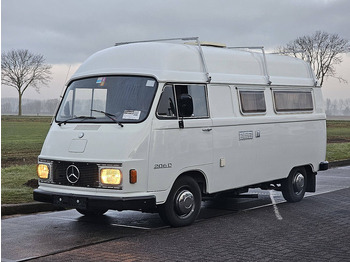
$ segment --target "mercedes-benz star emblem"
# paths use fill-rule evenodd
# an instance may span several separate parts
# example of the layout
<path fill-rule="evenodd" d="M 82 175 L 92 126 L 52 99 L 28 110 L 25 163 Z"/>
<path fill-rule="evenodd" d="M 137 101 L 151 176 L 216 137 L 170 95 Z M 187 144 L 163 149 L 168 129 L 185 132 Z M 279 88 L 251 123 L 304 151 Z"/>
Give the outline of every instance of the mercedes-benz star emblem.
<path fill-rule="evenodd" d="M 73 184 L 77 183 L 80 177 L 80 172 L 78 168 L 74 165 L 70 165 L 66 170 L 66 177 L 69 182 Z"/>

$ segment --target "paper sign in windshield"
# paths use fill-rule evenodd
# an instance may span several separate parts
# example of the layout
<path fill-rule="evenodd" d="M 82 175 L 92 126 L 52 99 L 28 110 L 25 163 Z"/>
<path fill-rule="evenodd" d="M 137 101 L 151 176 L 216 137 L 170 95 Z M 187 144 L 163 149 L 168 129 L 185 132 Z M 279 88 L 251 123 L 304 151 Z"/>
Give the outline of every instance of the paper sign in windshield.
<path fill-rule="evenodd" d="M 137 120 L 141 119 L 140 118 L 141 111 L 133 110 L 125 110 L 123 114 L 123 119 Z"/>
<path fill-rule="evenodd" d="M 155 81 L 153 80 L 147 80 L 146 86 L 149 87 L 154 87 Z"/>

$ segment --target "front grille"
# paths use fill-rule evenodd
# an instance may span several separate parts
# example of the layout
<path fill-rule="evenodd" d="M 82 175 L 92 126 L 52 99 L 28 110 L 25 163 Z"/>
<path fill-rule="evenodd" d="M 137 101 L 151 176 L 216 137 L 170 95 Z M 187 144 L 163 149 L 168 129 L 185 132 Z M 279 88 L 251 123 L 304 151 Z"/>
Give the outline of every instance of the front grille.
<path fill-rule="evenodd" d="M 91 163 L 72 162 L 60 161 L 53 161 L 52 176 L 53 174 L 52 182 L 56 184 L 63 185 L 81 187 L 99 187 L 99 179 L 98 168 L 97 164 Z M 72 183 L 68 180 L 66 175 L 68 167 L 73 165 L 78 168 L 80 173 L 80 177 L 76 183 Z"/>

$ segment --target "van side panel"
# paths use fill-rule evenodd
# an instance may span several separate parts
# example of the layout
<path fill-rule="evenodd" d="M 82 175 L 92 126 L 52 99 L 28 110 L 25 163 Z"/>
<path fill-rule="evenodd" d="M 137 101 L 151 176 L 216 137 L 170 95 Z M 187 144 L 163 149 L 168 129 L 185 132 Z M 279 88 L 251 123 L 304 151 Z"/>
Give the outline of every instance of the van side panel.
<path fill-rule="evenodd" d="M 209 99 L 213 124 L 213 172 L 208 176 L 209 186 L 208 190 L 210 193 L 279 179 L 287 177 L 291 169 L 296 166 L 312 165 L 315 171 L 319 170 L 317 165 L 325 158 L 325 143 L 326 139 L 324 114 L 316 107 L 313 113 L 297 114 L 276 114 L 273 109 L 270 89 L 264 90 L 266 101 L 266 114 L 258 115 L 243 115 L 239 112 L 237 91 L 233 88 L 228 86 L 209 86 Z M 318 105 L 320 97 L 318 93 L 315 99 Z M 224 159 L 225 166 L 220 165 L 220 159 Z M 227 105 L 224 111 L 222 106 Z M 229 116 L 231 110 L 235 111 Z"/>

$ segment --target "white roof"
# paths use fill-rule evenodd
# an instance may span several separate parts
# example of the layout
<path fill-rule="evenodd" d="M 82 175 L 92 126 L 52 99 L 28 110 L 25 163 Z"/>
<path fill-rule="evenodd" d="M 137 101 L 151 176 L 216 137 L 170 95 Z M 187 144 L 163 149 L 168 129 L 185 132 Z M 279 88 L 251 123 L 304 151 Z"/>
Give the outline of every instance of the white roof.
<path fill-rule="evenodd" d="M 206 82 L 205 67 L 202 61 L 198 46 L 194 45 L 156 42 L 146 42 L 144 43 L 133 43 L 112 47 L 98 52 L 89 57 L 80 67 L 72 77 L 70 81 L 83 77 L 101 75 L 118 75 L 122 74 L 127 75 L 148 75 L 153 76 L 160 81 L 167 82 Z M 203 53 L 207 69 L 211 79 L 211 83 L 252 84 L 259 84 L 266 85 L 269 80 L 267 76 L 266 71 L 268 72 L 272 85 L 288 85 L 311 86 L 315 86 L 315 80 L 314 75 L 308 63 L 302 60 L 286 56 L 271 54 L 266 54 L 267 71 L 265 68 L 264 57 L 262 53 L 235 49 L 222 48 L 207 46 L 202 46 Z"/>

